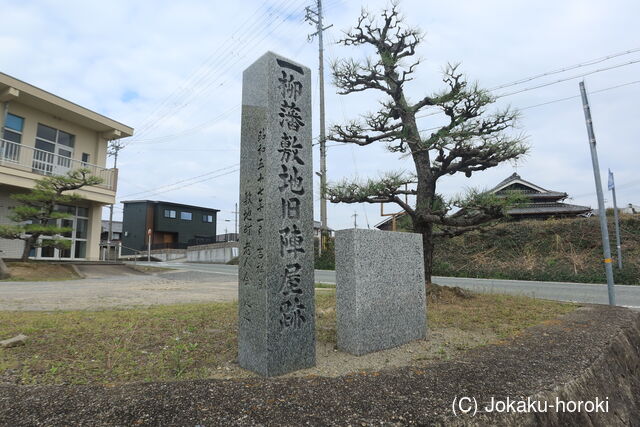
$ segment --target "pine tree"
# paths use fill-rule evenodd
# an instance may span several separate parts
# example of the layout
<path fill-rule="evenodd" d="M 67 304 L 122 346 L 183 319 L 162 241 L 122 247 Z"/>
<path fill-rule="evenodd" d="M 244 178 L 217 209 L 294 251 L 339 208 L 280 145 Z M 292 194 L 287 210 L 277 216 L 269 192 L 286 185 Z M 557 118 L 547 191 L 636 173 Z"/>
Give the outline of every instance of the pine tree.
<path fill-rule="evenodd" d="M 61 227 L 57 226 L 57 220 L 69 218 L 73 215 L 55 210 L 57 206 L 76 203 L 83 198 L 75 193 L 65 194 L 71 191 L 87 186 L 100 184 L 103 179 L 90 175 L 89 169 L 79 169 L 69 172 L 65 175 L 45 177 L 37 181 L 35 187 L 28 192 L 15 194 L 9 197 L 20 204 L 12 209 L 9 219 L 18 224 L 12 225 L 0 225 L 0 238 L 21 240 L 25 242 L 21 261 L 27 261 L 32 248 L 39 247 L 54 247 L 60 249 L 69 249 L 71 241 L 60 236 L 73 230 L 68 227 Z M 49 237 L 44 240 L 40 237 Z"/>
<path fill-rule="evenodd" d="M 343 59 L 332 64 L 333 78 L 339 94 L 345 95 L 370 90 L 383 94 L 379 110 L 343 125 L 333 126 L 328 139 L 338 142 L 364 146 L 375 143 L 384 143 L 391 152 L 404 154 L 413 160 L 415 171 L 407 174 L 402 172 L 388 173 L 381 178 L 360 182 L 344 181 L 328 186 L 326 190 L 330 201 L 336 203 L 396 203 L 409 215 L 413 232 L 422 234 L 426 281 L 431 281 L 434 236 L 455 236 L 477 228 L 504 217 L 509 207 L 521 201 L 516 197 L 503 199 L 479 190 L 471 190 L 463 196 L 448 200 L 437 192 L 438 179 L 461 172 L 470 178 L 473 173 L 497 166 L 502 162 L 519 158 L 527 153 L 528 148 L 523 135 L 511 135 L 506 132 L 515 124 L 519 112 L 510 109 L 488 112 L 488 108 L 497 98 L 476 84 L 468 82 L 458 65 L 448 65 L 443 72 L 444 90 L 412 101 L 406 91 L 408 82 L 412 81 L 420 60 L 412 59 L 422 38 L 421 31 L 405 26 L 396 5 L 394 4 L 377 19 L 364 10 L 355 27 L 346 34 L 340 44 L 375 49 L 376 55 L 365 60 Z M 419 114 L 425 111 L 444 113 L 448 123 L 427 133 L 421 131 L 418 125 Z M 405 201 L 406 196 L 416 197 L 415 207 Z"/>

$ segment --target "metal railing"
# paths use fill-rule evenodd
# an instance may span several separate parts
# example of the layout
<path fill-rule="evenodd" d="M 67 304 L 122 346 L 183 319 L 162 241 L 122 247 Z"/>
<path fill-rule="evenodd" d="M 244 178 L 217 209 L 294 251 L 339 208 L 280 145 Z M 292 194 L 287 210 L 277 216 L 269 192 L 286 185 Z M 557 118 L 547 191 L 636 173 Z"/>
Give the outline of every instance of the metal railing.
<path fill-rule="evenodd" d="M 116 186 L 116 169 L 109 169 L 63 156 L 11 141 L 0 139 L 0 165 L 33 172 L 38 174 L 47 176 L 58 175 L 63 175 L 72 170 L 83 169 L 88 169 L 92 175 L 102 178 L 102 183 L 97 185 L 99 187 L 115 190 Z"/>

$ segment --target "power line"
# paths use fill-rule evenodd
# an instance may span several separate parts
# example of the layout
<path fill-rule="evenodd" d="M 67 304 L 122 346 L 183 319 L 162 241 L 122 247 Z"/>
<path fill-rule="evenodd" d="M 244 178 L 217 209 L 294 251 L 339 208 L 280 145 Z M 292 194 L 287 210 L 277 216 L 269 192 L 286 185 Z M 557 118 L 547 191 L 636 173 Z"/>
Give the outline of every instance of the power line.
<path fill-rule="evenodd" d="M 189 178 L 184 179 L 173 183 L 163 185 L 150 190 L 142 191 L 128 194 L 120 197 L 124 198 L 134 196 L 136 195 L 149 193 L 167 187 L 172 187 L 178 184 L 190 181 L 209 175 L 217 173 L 221 171 L 239 166 L 239 164 L 236 164 L 222 168 L 209 172 Z"/>
<path fill-rule="evenodd" d="M 592 65 L 599 62 L 619 56 L 635 52 L 640 51 L 640 48 L 637 48 L 617 54 L 611 55 L 601 58 L 593 60 L 580 64 L 526 78 L 520 79 L 510 83 L 497 86 L 488 90 L 493 91 L 497 89 L 514 86 L 542 77 L 589 65 Z M 560 83 L 562 82 L 579 78 L 589 75 L 606 71 L 630 65 L 640 62 L 640 60 L 635 60 L 619 64 L 609 67 L 602 68 L 578 75 L 573 76 L 526 88 L 516 91 L 497 95 L 496 97 L 499 98 L 508 96 Z M 419 115 L 415 118 L 422 118 L 435 115 L 442 114 L 441 110 Z"/>
<path fill-rule="evenodd" d="M 221 53 L 222 46 L 229 47 L 231 43 L 225 43 L 223 44 L 219 44 L 217 49 L 208 56 L 195 71 L 193 71 L 185 81 L 159 103 L 153 111 L 149 113 L 148 117 L 145 122 L 138 127 L 138 133 L 143 134 L 150 125 L 155 115 L 160 112 L 170 103 L 171 99 L 179 97 L 181 93 L 184 96 L 183 92 L 193 85 L 207 73 L 205 69 L 212 60 L 214 58 L 219 59 L 219 53 Z M 246 24 L 256 15 L 257 9 L 252 16 L 242 25 L 238 28 L 246 28 Z M 230 40 L 232 40 L 239 30 L 237 30 L 230 36 Z M 263 11 L 263 16 L 266 15 Z"/>
<path fill-rule="evenodd" d="M 271 6 L 259 16 L 262 18 L 268 16 L 266 19 L 259 19 L 249 25 L 247 25 L 256 14 L 257 10 L 252 16 L 231 35 L 227 43 L 220 43 L 218 47 L 201 65 L 180 87 L 176 89 L 159 104 L 144 124 L 138 127 L 140 135 L 144 134 L 157 122 L 173 111 L 179 100 L 184 100 L 194 92 L 198 86 L 205 82 L 213 72 L 224 66 L 230 55 L 237 55 L 236 45 L 239 44 L 243 37 L 236 38 L 241 33 L 253 35 L 246 42 L 256 37 L 263 31 L 260 27 L 264 24 L 267 28 L 278 18 L 273 16 L 275 9 L 280 8 L 292 0 L 283 0 L 275 6 Z M 176 100 L 172 106 L 171 102 L 172 98 Z M 235 39 L 238 40 L 235 45 L 232 41 Z M 243 47 L 251 43 L 242 43 Z"/>
<path fill-rule="evenodd" d="M 571 99 L 580 98 L 580 95 L 574 95 L 576 96 L 565 97 L 542 103 L 528 106 L 517 109 L 521 111 L 532 108 L 538 107 Z M 594 91 L 588 92 L 589 95 L 598 93 L 622 87 L 640 83 L 640 79 L 635 81 L 629 82 L 614 86 Z"/>
<path fill-rule="evenodd" d="M 170 109 L 155 120 L 152 125 L 154 125 L 169 114 L 173 114 L 189 105 L 197 98 L 207 93 L 215 83 L 224 78 L 229 71 L 237 64 L 245 58 L 248 51 L 258 45 L 274 32 L 285 22 L 299 12 L 297 10 L 281 18 L 279 22 L 275 26 L 256 41 L 254 40 L 263 32 L 259 31 L 251 31 L 254 35 L 248 39 L 242 42 L 242 46 L 239 48 L 230 47 L 231 51 L 237 58 L 229 63 L 225 66 L 226 60 L 220 63 L 221 65 L 208 71 L 207 74 L 211 75 L 215 70 L 217 75 L 208 82 L 206 78 L 201 80 L 202 85 L 197 93 L 194 87 L 182 97 L 181 103 L 172 105 Z M 267 28 L 279 19 L 279 15 L 268 21 Z M 285 3 L 281 3 L 282 6 L 292 4 L 290 0 Z M 221 83 L 217 87 L 223 86 L 228 80 L 228 78 Z M 150 129 L 156 126 L 154 126 L 144 130 Z M 136 140 L 131 140 L 132 144 Z"/>
<path fill-rule="evenodd" d="M 158 194 L 164 192 L 173 191 L 177 189 L 196 184 L 216 177 L 218 176 L 212 176 L 199 181 L 191 182 L 185 185 L 174 188 L 168 188 L 155 192 L 152 190 L 142 192 L 132 193 L 122 197 L 129 197 L 134 195 L 151 193 L 152 194 Z M 184 182 L 191 181 L 197 178 L 204 176 L 209 175 L 217 171 L 212 172 L 194 177 L 163 186 L 157 188 L 173 187 L 177 184 Z M 294 15 L 293 13 L 286 16 L 278 26 L 288 18 Z M 278 27 L 276 26 L 272 31 L 263 37 L 263 39 L 265 38 Z M 166 138 L 170 138 L 174 137 L 174 135 L 164 137 Z M 221 170 L 228 169 L 229 167 L 221 169 Z M 228 173 L 237 172 L 236 171 L 232 171 Z M 238 166 L 237 164 L 230 167 Z M 219 176 L 227 175 L 227 173 Z"/>
<path fill-rule="evenodd" d="M 133 195 L 144 194 L 150 193 L 155 194 L 171 191 L 181 188 L 199 183 L 216 177 L 209 177 L 202 180 L 190 183 L 186 185 L 173 188 L 169 188 L 153 193 L 153 190 L 134 193 L 122 197 L 129 197 Z M 239 105 L 236 105 L 230 110 L 222 114 L 215 119 L 202 124 L 190 129 L 190 131 L 197 130 L 211 123 L 216 121 L 219 117 L 229 113 L 230 111 L 239 107 Z M 184 131 L 183 133 L 172 135 L 166 135 L 160 138 L 150 138 L 146 140 L 138 140 L 132 142 L 138 142 L 143 141 L 147 142 L 162 139 L 169 139 L 184 135 Z M 208 175 L 214 172 L 210 172 L 210 173 L 194 177 L 171 184 L 165 185 L 158 188 L 172 187 L 179 183 L 190 181 L 199 177 Z M 277 26 L 269 33 L 263 37 L 263 39 L 276 29 L 280 24 L 293 15 L 293 12 L 283 19 L 281 23 Z M 183 102 L 183 108 L 187 103 L 192 101 Z M 306 43 L 298 50 L 298 51 L 302 49 Z M 228 172 L 233 174 L 234 171 Z M 210 82 L 208 86 L 212 84 Z"/>
<path fill-rule="evenodd" d="M 198 125 L 184 130 L 179 133 L 170 135 L 164 135 L 156 137 L 143 139 L 136 139 L 134 142 L 137 144 L 159 143 L 161 143 L 157 141 L 162 141 L 168 139 L 170 140 L 174 138 L 197 132 L 199 130 L 209 125 L 211 125 L 220 121 L 231 113 L 239 109 L 241 105 L 237 104 L 232 107 L 219 115 Z M 294 56 L 298 55 L 303 48 L 308 44 L 305 40 L 294 53 Z"/>
<path fill-rule="evenodd" d="M 640 185 L 640 180 L 633 180 L 635 181 L 631 181 L 621 184 L 616 184 L 616 188 L 618 189 L 625 188 L 632 188 L 636 186 Z M 570 199 L 573 199 L 585 197 L 592 196 L 596 194 L 596 192 L 588 192 L 590 193 L 585 193 L 577 195 L 571 196 Z"/>
<path fill-rule="evenodd" d="M 517 85 L 531 81 L 539 78 L 564 72 L 583 67 L 597 64 L 613 58 L 626 55 L 640 51 L 640 48 L 635 48 L 629 50 L 586 61 L 578 64 L 561 68 L 529 77 L 524 78 L 505 84 L 494 87 L 488 90 L 492 91 Z"/>
<path fill-rule="evenodd" d="M 239 168 L 221 174 L 205 178 L 201 180 L 185 184 L 186 185 L 179 186 L 175 188 L 171 188 L 150 193 L 147 197 L 159 194 L 170 192 L 197 184 L 213 179 L 232 174 L 238 172 Z"/>
<path fill-rule="evenodd" d="M 573 76 L 542 84 L 526 88 L 516 91 L 498 95 L 497 94 L 497 98 L 500 98 L 517 94 L 528 91 L 545 87 L 559 83 L 579 78 L 582 78 L 586 76 L 630 65 L 640 63 L 640 59 L 608 67 L 602 68 L 578 75 Z"/>
<path fill-rule="evenodd" d="M 217 116 L 213 118 L 191 128 L 186 129 L 178 133 L 168 135 L 164 135 L 156 137 L 144 139 L 139 139 L 135 140 L 135 143 L 141 145 L 145 145 L 153 142 L 155 145 L 158 141 L 171 140 L 175 138 L 189 134 L 194 133 L 203 128 L 218 122 L 240 108 L 240 104 L 236 104 L 236 105 Z"/>
<path fill-rule="evenodd" d="M 489 90 L 493 90 L 509 87 L 531 81 L 543 77 L 602 62 L 617 57 L 633 53 L 640 51 L 640 47 L 622 52 L 605 56 L 570 66 L 528 77 L 509 83 L 497 86 Z M 186 134 L 195 132 L 210 124 L 215 123 L 240 107 L 238 104 L 212 119 L 179 133 L 171 135 L 164 135 L 156 138 L 138 139 L 132 139 L 127 142 L 127 145 L 134 143 L 147 143 L 175 138 Z M 582 75 L 522 90 L 500 96 L 506 96 L 549 85 L 603 71 L 618 67 L 614 66 L 602 70 L 598 70 Z M 216 67 L 210 69 L 202 75 L 192 84 L 191 93 L 195 92 L 195 87 L 202 82 L 206 82 L 206 76 L 212 74 Z M 178 105 L 178 109 L 182 109 L 194 101 L 193 95 L 190 100 L 185 96 L 182 105 Z M 272 7 L 262 14 L 264 17 L 271 10 L 284 6 L 287 2 L 282 2 L 276 7 Z M 204 68 L 206 64 L 212 58 L 217 57 L 216 51 L 203 64 L 199 70 Z M 442 113 L 438 111 L 418 116 L 420 118 Z M 204 90 L 207 90 L 218 78 L 208 84 Z M 147 129 L 143 129 L 138 131 L 138 136 L 142 135 Z M 167 115 L 164 114 L 154 121 L 157 122 Z M 630 63 L 618 65 L 620 66 L 627 65 L 640 61 L 631 61 Z M 278 18 L 276 17 L 267 24 L 267 26 L 274 22 Z M 340 2 L 332 2 L 331 7 Z M 218 63 L 218 68 L 225 63 Z M 280 24 L 269 33 L 270 35 Z M 191 78 L 198 74 L 195 72 Z M 240 57 L 232 65 L 239 61 Z M 256 25 L 258 21 L 251 24 Z M 293 15 L 292 12 L 287 18 Z M 177 89 L 174 93 L 180 92 Z M 305 43 L 300 46 L 304 47 Z M 184 84 L 183 87 L 189 86 Z M 231 38 L 233 39 L 236 33 Z"/>
<path fill-rule="evenodd" d="M 524 110 L 534 108 L 551 104 L 581 97 L 581 95 L 574 96 L 566 97 L 553 100 L 538 104 L 528 106 L 517 109 L 519 110 Z M 587 93 L 590 95 L 599 93 L 623 87 L 628 86 L 634 84 L 639 84 L 640 80 L 638 80 L 601 89 L 589 92 Z M 418 131 L 423 132 L 442 128 L 444 126 L 436 126 L 431 128 L 421 129 Z"/>

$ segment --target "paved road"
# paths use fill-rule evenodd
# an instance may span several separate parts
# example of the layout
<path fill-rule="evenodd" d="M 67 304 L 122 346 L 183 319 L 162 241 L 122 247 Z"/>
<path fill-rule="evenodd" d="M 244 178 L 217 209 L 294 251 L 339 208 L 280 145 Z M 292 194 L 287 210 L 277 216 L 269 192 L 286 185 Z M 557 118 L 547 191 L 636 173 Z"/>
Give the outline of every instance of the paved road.
<path fill-rule="evenodd" d="M 523 295 L 552 300 L 607 304 L 608 298 L 606 284 L 588 284 L 561 282 L 544 282 L 526 281 L 445 277 L 433 276 L 433 282 L 443 285 L 453 285 L 480 292 L 490 292 Z M 160 266 L 209 273 L 231 276 L 237 281 L 237 266 L 212 264 L 199 264 L 168 262 L 152 263 L 148 265 Z M 616 292 L 617 304 L 634 308 L 640 308 L 640 286 L 634 286 L 616 285 Z M 335 271 L 315 270 L 315 279 L 317 283 L 326 283 L 335 284 Z"/>

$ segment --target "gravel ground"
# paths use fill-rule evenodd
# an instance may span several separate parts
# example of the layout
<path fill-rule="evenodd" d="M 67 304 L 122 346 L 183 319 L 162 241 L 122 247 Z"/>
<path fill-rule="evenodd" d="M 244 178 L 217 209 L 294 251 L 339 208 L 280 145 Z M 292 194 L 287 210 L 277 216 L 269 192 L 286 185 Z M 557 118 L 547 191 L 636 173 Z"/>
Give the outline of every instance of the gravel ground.
<path fill-rule="evenodd" d="M 20 310 L 72 310 L 97 309 L 179 303 L 223 301 L 231 301 L 237 299 L 237 280 L 233 277 L 211 273 L 204 273 L 189 271 L 170 271 L 149 275 L 136 272 L 114 276 L 96 274 L 89 278 L 76 280 L 49 282 L 0 282 L 0 311 Z"/>
<path fill-rule="evenodd" d="M 485 345 L 496 340 L 495 334 L 489 333 L 468 332 L 453 328 L 442 328 L 435 332 L 428 331 L 429 336 L 424 340 L 416 340 L 401 346 L 360 356 L 356 356 L 337 350 L 333 343 L 317 342 L 316 347 L 316 366 L 287 374 L 281 377 L 337 377 L 357 373 L 364 373 L 399 367 L 413 367 L 417 369 L 422 369 L 432 360 L 442 360 L 457 355 L 467 349 Z M 242 368 L 236 362 L 226 364 L 208 375 L 212 378 L 219 379 L 237 379 L 260 378 L 257 374 Z M 0 384 L 4 381 L 0 375 Z"/>
<path fill-rule="evenodd" d="M 579 309 L 559 320 L 531 328 L 515 339 L 499 344 L 474 349 L 453 360 L 432 363 L 420 368 L 407 367 L 335 377 L 255 378 L 240 380 L 206 380 L 165 383 L 143 383 L 112 387 L 106 386 L 0 386 L 0 425 L 23 426 L 52 425 L 181 425 L 199 426 L 236 425 L 400 425 L 413 424 L 428 425 L 458 423 L 451 410 L 455 396 L 470 396 L 485 404 L 493 396 L 498 398 L 530 396 L 545 390 L 550 391 L 577 378 L 605 354 L 611 354 L 610 345 L 622 335 L 632 335 L 636 353 L 640 350 L 637 336 L 640 315 L 627 309 L 593 306 Z M 637 354 L 614 355 L 620 369 L 637 373 Z M 632 418 L 618 419 L 617 425 L 633 425 L 640 420 L 640 415 L 635 413 Z M 621 401 L 612 396 L 612 411 L 620 410 Z M 632 378 L 637 389 L 639 380 Z M 496 419 L 487 424 L 497 425 Z M 624 366 L 627 360 L 632 366 Z"/>

